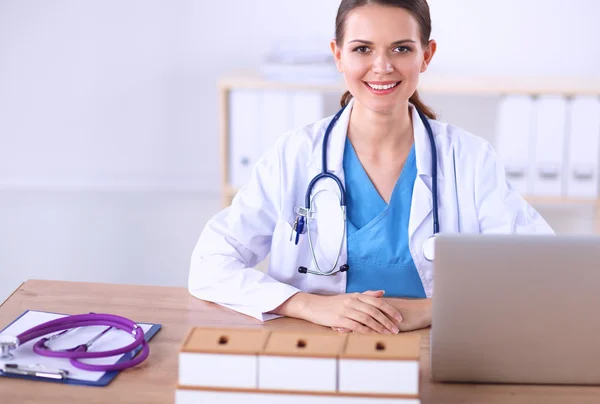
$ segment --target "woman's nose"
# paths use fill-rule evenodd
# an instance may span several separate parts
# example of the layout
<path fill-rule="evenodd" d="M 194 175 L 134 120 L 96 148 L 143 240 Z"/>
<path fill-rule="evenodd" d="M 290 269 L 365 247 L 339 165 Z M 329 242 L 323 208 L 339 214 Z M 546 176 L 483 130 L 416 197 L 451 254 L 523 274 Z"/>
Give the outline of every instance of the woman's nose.
<path fill-rule="evenodd" d="M 376 58 L 373 63 L 372 69 L 374 73 L 384 74 L 387 73 L 391 73 L 394 69 L 391 63 L 388 58 L 382 55 Z"/>

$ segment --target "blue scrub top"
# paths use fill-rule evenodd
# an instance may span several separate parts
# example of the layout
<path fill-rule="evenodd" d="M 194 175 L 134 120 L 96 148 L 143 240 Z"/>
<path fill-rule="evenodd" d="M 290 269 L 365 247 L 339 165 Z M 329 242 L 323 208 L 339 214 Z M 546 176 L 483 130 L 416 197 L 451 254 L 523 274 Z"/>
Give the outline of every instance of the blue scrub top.
<path fill-rule="evenodd" d="M 381 197 L 365 171 L 350 141 L 346 140 L 343 162 L 346 190 L 347 214 L 347 236 L 348 266 L 346 292 L 363 292 L 367 290 L 385 290 L 385 297 L 401 297 L 426 298 L 425 292 L 411 255 L 408 244 L 408 227 L 414 183 L 417 174 L 414 144 L 409 154 L 391 196 L 389 205 Z"/>

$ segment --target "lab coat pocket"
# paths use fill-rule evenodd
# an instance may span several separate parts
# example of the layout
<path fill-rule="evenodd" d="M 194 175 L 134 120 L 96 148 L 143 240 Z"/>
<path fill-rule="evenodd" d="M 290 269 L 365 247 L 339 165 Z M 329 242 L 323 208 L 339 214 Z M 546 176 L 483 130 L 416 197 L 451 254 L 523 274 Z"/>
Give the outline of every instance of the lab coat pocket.
<path fill-rule="evenodd" d="M 280 226 L 283 230 L 282 237 L 274 237 L 275 243 L 279 243 L 279 245 L 273 245 L 273 250 L 283 252 L 284 262 L 282 262 L 286 274 L 296 274 L 299 268 L 303 267 L 310 271 L 318 272 L 319 267 L 323 271 L 327 271 L 332 267 L 335 262 L 339 245 L 333 249 L 328 246 L 329 235 L 326 231 L 324 236 L 320 233 L 327 227 L 314 218 L 310 222 L 306 223 L 302 232 L 298 236 L 294 226 L 295 220 L 281 220 Z M 318 268 L 315 262 L 318 263 Z"/>
<path fill-rule="evenodd" d="M 281 257 L 277 262 L 275 270 L 285 275 L 286 279 L 294 276 L 297 272 L 300 265 L 311 269 L 312 256 L 306 228 L 298 237 L 294 228 L 295 218 L 293 219 L 280 219 L 277 226 L 279 234 L 274 234 L 271 252 Z M 314 238 L 318 233 L 316 226 L 311 225 L 311 236 Z M 296 245 L 296 237 L 298 241 Z"/>

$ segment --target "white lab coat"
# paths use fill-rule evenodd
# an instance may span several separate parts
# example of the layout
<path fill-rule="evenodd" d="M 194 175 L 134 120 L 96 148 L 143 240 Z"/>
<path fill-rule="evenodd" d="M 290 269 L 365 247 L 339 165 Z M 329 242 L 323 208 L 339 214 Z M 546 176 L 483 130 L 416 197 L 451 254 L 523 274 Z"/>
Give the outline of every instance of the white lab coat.
<path fill-rule="evenodd" d="M 307 234 L 302 236 L 298 245 L 289 241 L 296 215 L 295 208 L 304 205 L 306 189 L 311 179 L 321 172 L 323 137 L 330 117 L 285 134 L 257 162 L 250 182 L 238 192 L 231 205 L 212 218 L 205 227 L 193 252 L 189 277 L 189 292 L 198 298 L 214 302 L 263 321 L 278 317 L 269 313 L 298 291 L 326 294 L 345 294 L 346 273 L 339 273 L 335 276 L 321 276 L 298 273 L 298 266 L 314 269 Z M 438 194 L 440 233 L 554 233 L 548 224 L 506 181 L 503 165 L 488 142 L 452 125 L 430 120 L 437 148 Z M 423 258 L 422 245 L 432 233 L 432 176 L 430 144 L 426 130 L 415 109 L 411 105 L 416 157 L 417 176 L 414 184 L 408 232 L 411 253 L 428 298 L 432 294 L 434 279 L 433 264 Z M 311 225 L 311 239 L 315 241 L 315 250 L 324 262 L 322 269 L 329 269 L 343 240 L 338 266 L 347 262 L 346 241 L 340 229 L 333 238 L 331 229 L 340 228 L 339 200 L 335 203 L 314 204 L 318 214 L 317 225 Z M 331 132 L 328 149 L 328 168 L 344 182 L 343 157 L 347 129 L 352 105 L 352 101 Z M 339 195 L 338 186 L 331 180 L 320 180 L 312 193 L 325 189 L 336 192 L 324 194 L 332 196 Z M 267 274 L 253 268 L 269 255 L 269 266 Z"/>

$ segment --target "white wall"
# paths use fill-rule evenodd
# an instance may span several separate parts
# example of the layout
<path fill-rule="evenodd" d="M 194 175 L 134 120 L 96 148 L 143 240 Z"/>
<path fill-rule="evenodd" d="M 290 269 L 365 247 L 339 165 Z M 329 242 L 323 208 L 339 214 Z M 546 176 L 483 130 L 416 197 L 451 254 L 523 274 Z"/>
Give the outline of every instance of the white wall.
<path fill-rule="evenodd" d="M 218 177 L 217 104 L 216 82 L 221 72 L 240 66 L 256 66 L 268 45 L 269 31 L 279 35 L 288 29 L 301 35 L 311 30 L 301 22 L 309 18 L 319 27 L 331 22 L 331 16 L 322 15 L 321 21 L 310 16 L 323 1 L 314 0 L 301 7 L 297 16 L 280 1 L 85 1 L 63 0 L 55 1 L 9 0 L 0 3 L 0 186 L 59 188 L 99 187 L 104 188 L 178 188 L 216 190 Z"/>
<path fill-rule="evenodd" d="M 571 75 L 598 76 L 600 72 L 600 48 L 595 44 L 600 35 L 600 27 L 597 23 L 597 16 L 600 11 L 600 2 L 595 0 L 429 0 L 433 26 L 432 35 L 438 40 L 439 49 L 431 69 L 456 74 L 480 73 L 526 75 Z"/>
<path fill-rule="evenodd" d="M 324 48 L 332 35 L 338 0 L 304 0 L 300 3 L 286 0 L 177 0 L 173 1 L 73 0 L 1 0 L 0 5 L 0 188 L 47 188 L 162 189 L 179 188 L 217 192 L 219 175 L 218 110 L 216 81 L 221 74 L 234 69 L 258 67 L 263 55 L 274 39 L 310 37 L 322 40 Z M 439 51 L 430 70 L 464 74 L 475 73 L 526 74 L 596 74 L 600 69 L 600 52 L 594 41 L 600 37 L 600 27 L 594 19 L 600 14 L 600 1 L 594 0 L 430 0 L 433 22 L 433 34 L 439 43 Z"/>

